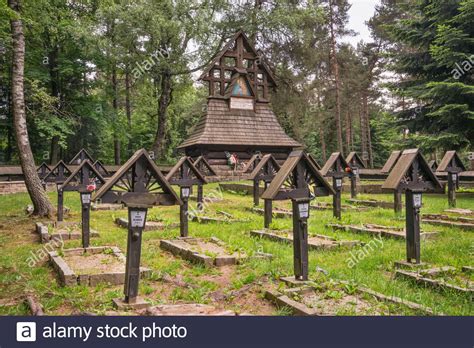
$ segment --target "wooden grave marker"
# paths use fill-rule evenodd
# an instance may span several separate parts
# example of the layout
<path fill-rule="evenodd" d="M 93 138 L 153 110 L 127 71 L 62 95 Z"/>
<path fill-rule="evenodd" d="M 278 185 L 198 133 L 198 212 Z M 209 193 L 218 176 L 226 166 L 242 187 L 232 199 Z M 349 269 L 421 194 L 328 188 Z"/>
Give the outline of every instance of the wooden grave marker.
<path fill-rule="evenodd" d="M 265 186 L 265 191 L 277 173 L 280 169 L 280 166 L 273 156 L 271 154 L 267 154 L 262 158 L 258 164 L 254 169 L 250 175 L 250 179 L 253 180 L 254 184 L 253 194 L 254 196 L 254 205 L 259 206 L 259 200 L 260 192 L 259 185 L 260 181 L 263 181 Z M 272 221 L 272 200 L 264 200 L 264 224 L 265 228 L 269 228 Z"/>
<path fill-rule="evenodd" d="M 293 235 L 294 257 L 294 267 L 295 279 L 300 280 L 308 280 L 308 220 L 310 212 L 310 200 L 318 196 L 324 196 L 335 193 L 328 182 L 323 177 L 309 158 L 303 151 L 299 150 L 291 153 L 288 158 L 281 167 L 261 197 L 266 200 L 284 200 L 291 199 L 293 207 Z"/>
<path fill-rule="evenodd" d="M 43 185 L 45 186 L 47 182 L 52 182 L 56 184 L 57 188 L 58 199 L 57 208 L 57 222 L 62 224 L 64 216 L 64 194 L 61 186 L 71 174 L 72 170 L 62 161 L 59 161 L 43 179 Z"/>
<path fill-rule="evenodd" d="M 337 218 L 337 219 L 341 219 L 341 195 L 343 183 L 343 178 L 346 176 L 353 176 L 352 171 L 349 165 L 344 158 L 340 152 L 333 152 L 330 157 L 321 170 L 321 174 L 325 177 L 332 177 L 333 181 L 333 188 L 335 192 L 333 199 L 333 216 Z"/>
<path fill-rule="evenodd" d="M 100 199 L 103 203 L 124 204 L 128 207 L 128 231 L 126 265 L 126 273 L 124 290 L 125 300 L 117 299 L 113 302 L 119 307 L 138 307 L 147 305 L 138 299 L 138 286 L 140 274 L 140 266 L 142 233 L 145 226 L 148 208 L 157 205 L 168 205 L 183 204 L 154 162 L 150 158 L 145 148 L 136 152 L 96 193 L 93 198 L 94 202 Z"/>
<path fill-rule="evenodd" d="M 402 153 L 402 151 L 398 151 L 393 151 L 389 157 L 381 170 L 382 175 L 383 174 L 389 174 L 394 167 L 396 163 L 400 157 Z M 395 190 L 394 193 L 394 210 L 396 214 L 400 214 L 403 211 L 402 193 L 400 190 Z"/>
<path fill-rule="evenodd" d="M 110 175 L 109 171 L 108 171 L 100 160 L 96 160 L 93 164 L 94 167 L 104 178 L 110 176 Z"/>
<path fill-rule="evenodd" d="M 437 178 L 430 168 L 418 149 L 404 150 L 390 174 L 382 186 L 383 189 L 405 192 L 406 222 L 407 262 L 411 264 L 415 261 L 415 264 L 420 264 L 420 209 L 422 205 L 422 192 L 431 189 L 441 188 L 441 185 Z"/>
<path fill-rule="evenodd" d="M 193 163 L 194 165 L 198 170 L 205 177 L 215 177 L 218 175 L 215 171 L 211 166 L 204 156 L 199 156 Z M 203 186 L 202 184 L 198 184 L 197 193 L 197 201 L 199 210 L 202 210 L 203 206 Z"/>
<path fill-rule="evenodd" d="M 194 165 L 189 157 L 184 156 L 175 165 L 166 176 L 166 180 L 172 185 L 178 185 L 180 188 L 180 196 L 182 203 L 180 206 L 180 237 L 188 237 L 188 202 L 192 186 L 197 185 L 205 185 L 207 182 L 203 175 Z"/>
<path fill-rule="evenodd" d="M 90 245 L 90 218 L 91 196 L 93 191 L 105 184 L 105 180 L 99 172 L 98 172 L 90 161 L 86 159 L 76 168 L 61 186 L 61 191 L 75 191 L 79 192 L 81 199 L 82 212 L 81 216 L 82 222 L 82 244 L 83 248 L 88 248 Z"/>
<path fill-rule="evenodd" d="M 354 198 L 353 199 L 357 197 L 357 183 L 360 179 L 360 175 L 359 170 L 363 168 L 366 168 L 366 163 L 360 157 L 356 152 L 350 152 L 346 159 L 346 161 L 349 165 L 352 171 L 353 176 L 352 174 L 350 177 L 351 187 L 351 198 Z"/>
<path fill-rule="evenodd" d="M 44 162 L 39 166 L 37 168 L 37 172 L 40 179 L 41 180 L 43 180 L 46 176 L 48 174 L 51 172 L 51 168 Z"/>
<path fill-rule="evenodd" d="M 464 171 L 466 171 L 466 168 L 458 155 L 456 151 L 447 151 L 444 156 L 439 165 L 437 169 L 438 172 L 446 172 L 448 181 L 448 201 L 451 208 L 456 208 L 456 189 L 459 188 L 459 174 Z"/>
<path fill-rule="evenodd" d="M 77 165 L 81 164 L 84 160 L 88 160 L 92 163 L 96 162 L 95 161 L 91 155 L 84 149 L 82 149 L 70 160 L 69 164 L 72 165 Z"/>

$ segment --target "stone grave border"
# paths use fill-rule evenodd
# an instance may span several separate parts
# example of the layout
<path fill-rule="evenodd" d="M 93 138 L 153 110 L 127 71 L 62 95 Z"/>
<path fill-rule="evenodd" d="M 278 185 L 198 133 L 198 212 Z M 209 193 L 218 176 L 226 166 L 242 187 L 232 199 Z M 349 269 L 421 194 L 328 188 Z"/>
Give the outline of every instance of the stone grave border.
<path fill-rule="evenodd" d="M 358 245 L 365 245 L 365 243 L 358 241 L 339 241 L 334 238 L 328 236 L 316 234 L 307 237 L 315 237 L 323 239 L 334 242 L 334 244 L 328 245 L 322 245 L 314 243 L 309 240 L 308 239 L 308 247 L 311 250 L 333 249 L 342 247 L 346 247 L 351 248 Z M 250 232 L 250 236 L 262 238 L 278 242 L 281 242 L 289 244 L 293 244 L 293 239 L 289 238 L 276 234 L 274 230 L 253 230 Z M 291 230 L 276 231 L 279 232 L 285 232 L 292 233 Z"/>
<path fill-rule="evenodd" d="M 452 284 L 450 284 L 444 281 L 430 278 L 426 277 L 426 275 L 430 275 L 435 276 L 447 272 L 456 271 L 456 268 L 449 266 L 442 267 L 437 267 L 426 269 L 421 269 L 415 272 L 408 270 L 397 269 L 395 272 L 395 278 L 402 278 L 414 281 L 419 284 L 428 287 L 435 289 L 441 290 L 454 291 L 460 294 L 470 294 L 472 298 L 474 294 L 474 288 L 466 288 Z M 468 273 L 472 272 L 472 267 L 468 266 L 464 266 L 460 272 Z"/>
<path fill-rule="evenodd" d="M 404 229 L 398 228 L 392 228 L 375 225 L 371 228 L 366 225 L 360 226 L 353 225 L 331 224 L 327 224 L 326 226 L 331 228 L 334 230 L 340 230 L 348 232 L 357 233 L 362 233 L 372 235 L 376 235 L 384 237 L 405 240 L 406 238 L 406 234 L 393 233 L 397 231 L 401 231 Z M 420 233 L 420 240 L 426 240 L 431 239 L 437 236 L 439 232 L 424 232 Z"/>
<path fill-rule="evenodd" d="M 62 286 L 72 286 L 79 285 L 94 286 L 100 283 L 108 283 L 112 285 L 119 285 L 124 284 L 125 278 L 125 271 L 121 272 L 77 275 L 69 266 L 65 260 L 59 255 L 57 251 L 49 251 L 48 253 L 50 261 L 56 271 L 59 275 L 60 282 Z M 63 254 L 81 255 L 85 253 L 96 254 L 102 253 L 106 250 L 112 250 L 111 255 L 117 257 L 119 261 L 125 263 L 126 258 L 125 257 L 118 247 L 101 246 L 99 247 L 65 249 L 61 250 Z M 151 275 L 151 270 L 146 268 L 141 268 L 140 272 L 142 277 Z"/>
<path fill-rule="evenodd" d="M 38 221 L 35 225 L 35 231 L 40 237 L 40 243 L 44 244 L 49 242 L 53 240 L 80 240 L 82 236 L 82 232 L 80 230 L 76 232 L 76 231 L 68 233 L 59 232 L 57 233 L 49 233 L 48 226 Z M 92 237 L 100 237 L 99 232 L 91 230 L 90 235 Z"/>
<path fill-rule="evenodd" d="M 200 241 L 210 243 L 214 243 L 219 246 L 224 248 L 228 246 L 222 241 L 215 237 L 207 238 L 181 237 L 174 240 L 160 240 L 160 248 L 170 252 L 175 256 L 182 258 L 193 263 L 203 264 L 207 267 L 211 267 L 213 266 L 220 267 L 222 266 L 239 264 L 244 260 L 249 257 L 243 253 L 241 256 L 234 256 L 230 254 L 223 256 L 212 257 L 182 246 L 176 242 L 183 241 L 185 242 L 190 241 Z"/>
<path fill-rule="evenodd" d="M 297 281 L 292 277 L 280 278 L 287 286 L 283 293 L 275 290 L 266 290 L 264 295 L 266 299 L 274 303 L 278 307 L 289 307 L 294 315 L 305 316 L 317 316 L 318 314 L 316 310 L 290 298 L 287 294 L 290 293 L 307 292 L 315 289 L 311 282 L 305 281 Z M 368 294 L 374 297 L 378 300 L 385 302 L 393 303 L 404 306 L 412 310 L 423 312 L 427 315 L 435 315 L 432 309 L 410 301 L 394 296 L 388 296 L 370 289 L 362 287 L 358 287 L 356 292 L 360 295 Z M 336 283 L 343 284 L 349 284 L 345 281 L 335 281 Z"/>

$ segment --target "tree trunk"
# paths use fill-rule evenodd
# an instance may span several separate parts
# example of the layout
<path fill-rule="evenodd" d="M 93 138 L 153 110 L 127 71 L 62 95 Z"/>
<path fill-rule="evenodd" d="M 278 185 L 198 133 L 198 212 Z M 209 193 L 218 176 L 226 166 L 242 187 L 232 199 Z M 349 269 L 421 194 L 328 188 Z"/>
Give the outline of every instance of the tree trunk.
<path fill-rule="evenodd" d="M 172 94 L 172 89 L 171 82 L 172 78 L 169 71 L 164 71 L 161 76 L 161 93 L 159 98 L 158 107 L 158 126 L 157 131 L 154 142 L 152 148 L 156 159 L 162 158 L 164 154 L 164 149 L 166 141 L 167 117 L 167 109 L 171 102 Z"/>
<path fill-rule="evenodd" d="M 345 120 L 345 131 L 346 149 L 347 153 L 351 152 L 352 151 L 351 140 L 351 135 L 352 131 L 351 124 L 352 120 L 351 119 L 351 115 L 349 111 L 346 111 Z"/>
<path fill-rule="evenodd" d="M 319 129 L 321 145 L 322 156 L 324 163 L 327 161 L 326 148 L 326 143 L 324 133 L 322 127 L 319 128 Z"/>
<path fill-rule="evenodd" d="M 30 197 L 34 206 L 34 215 L 45 216 L 51 216 L 53 212 L 53 207 L 49 200 L 38 176 L 29 140 L 26 120 L 24 94 L 24 69 L 25 45 L 22 22 L 20 19 L 14 19 L 10 21 L 11 25 L 13 50 L 12 61 L 12 97 L 14 125 L 16 136 L 20 160 L 26 186 Z M 8 5 L 14 11 L 19 12 L 20 6 L 20 0 L 9 0 Z"/>
<path fill-rule="evenodd" d="M 361 142 L 361 146 L 362 156 L 364 161 L 366 165 L 368 164 L 367 160 L 368 156 L 368 146 L 367 129 L 366 122 L 365 111 L 367 108 L 368 103 L 368 99 L 367 95 L 364 90 L 362 94 L 362 106 L 360 112 L 360 122 Z"/>
<path fill-rule="evenodd" d="M 48 60 L 49 70 L 51 89 L 51 94 L 57 101 L 55 105 L 59 111 L 61 105 L 60 100 L 60 85 L 58 67 L 58 61 L 59 49 L 57 44 L 51 42 L 49 43 L 53 46 L 48 55 Z M 50 160 L 50 164 L 54 165 L 59 162 L 60 156 L 59 136 L 56 135 L 51 138 Z M 48 37 L 49 40 L 49 34 Z"/>
<path fill-rule="evenodd" d="M 340 87 L 340 83 L 339 68 L 337 58 L 337 47 L 334 25 L 335 27 L 334 11 L 333 7 L 334 5 L 332 0 L 329 1 L 330 23 L 331 49 L 331 54 L 332 68 L 334 76 L 336 97 L 335 95 L 336 103 L 336 114 L 335 114 L 337 134 L 337 146 L 339 152 L 343 153 L 343 141 L 342 132 L 341 109 Z"/>
<path fill-rule="evenodd" d="M 59 162 L 60 156 L 59 137 L 60 136 L 53 136 L 51 141 L 50 160 L 50 164 L 53 165 L 57 164 Z"/>
<path fill-rule="evenodd" d="M 131 88 L 130 73 L 128 67 L 127 68 L 127 69 L 125 77 L 125 108 L 128 126 L 128 136 L 129 134 L 128 143 L 128 156 L 132 156 L 133 152 L 133 148 L 131 135 L 132 127 L 132 115 L 131 104 L 130 100 Z"/>
<path fill-rule="evenodd" d="M 121 147 L 120 140 L 118 136 L 116 128 L 118 127 L 117 123 L 118 119 L 118 93 L 117 76 L 117 72 L 116 68 L 115 63 L 113 63 L 112 74 L 112 79 L 113 99 L 112 103 L 113 109 L 115 122 L 114 127 L 114 165 L 120 165 L 121 161 Z"/>

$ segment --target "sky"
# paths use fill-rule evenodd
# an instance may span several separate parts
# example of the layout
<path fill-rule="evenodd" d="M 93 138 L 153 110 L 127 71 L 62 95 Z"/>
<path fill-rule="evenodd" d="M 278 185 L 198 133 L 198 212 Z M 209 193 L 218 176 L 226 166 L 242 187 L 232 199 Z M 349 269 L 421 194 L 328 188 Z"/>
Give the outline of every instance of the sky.
<path fill-rule="evenodd" d="M 343 40 L 346 42 L 348 42 L 356 46 L 359 40 L 370 41 L 370 34 L 368 28 L 365 23 L 367 21 L 373 16 L 375 9 L 376 4 L 379 3 L 379 0 L 349 0 L 352 6 L 349 12 L 349 28 L 353 30 L 359 34 L 353 37 L 348 37 Z"/>

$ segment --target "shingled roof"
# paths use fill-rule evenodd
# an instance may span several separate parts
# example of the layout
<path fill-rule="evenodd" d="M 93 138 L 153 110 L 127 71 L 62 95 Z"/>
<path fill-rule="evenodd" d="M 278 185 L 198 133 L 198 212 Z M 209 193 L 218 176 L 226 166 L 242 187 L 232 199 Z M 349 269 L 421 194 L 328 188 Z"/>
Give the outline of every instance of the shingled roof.
<path fill-rule="evenodd" d="M 436 170 L 439 172 L 446 172 L 444 171 L 459 172 L 466 171 L 466 169 L 462 161 L 458 155 L 456 151 L 447 151 L 444 156 Z"/>
<path fill-rule="evenodd" d="M 178 148 L 184 148 L 196 145 L 235 145 L 283 147 L 287 147 L 291 148 L 302 147 L 302 145 L 288 136 L 283 130 L 268 103 L 256 103 L 255 110 L 231 109 L 227 100 L 219 99 L 209 99 L 208 103 L 207 112 L 200 120 L 189 137 Z"/>

